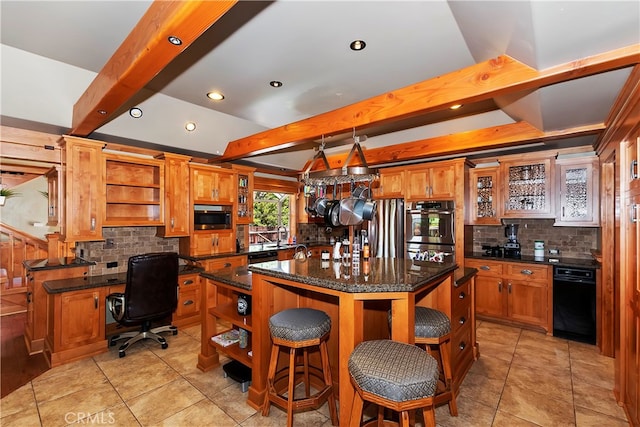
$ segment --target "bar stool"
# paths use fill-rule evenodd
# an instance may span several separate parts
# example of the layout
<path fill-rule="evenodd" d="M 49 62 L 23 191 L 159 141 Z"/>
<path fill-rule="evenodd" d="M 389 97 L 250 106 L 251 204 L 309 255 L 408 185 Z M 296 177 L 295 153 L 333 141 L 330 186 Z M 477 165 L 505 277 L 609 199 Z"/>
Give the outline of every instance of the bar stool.
<path fill-rule="evenodd" d="M 271 402 L 287 410 L 287 426 L 291 427 L 293 423 L 293 413 L 298 410 L 317 409 L 326 401 L 328 402 L 332 425 L 338 425 L 338 419 L 327 347 L 327 341 L 331 327 L 331 319 L 327 314 L 319 310 L 308 308 L 295 308 L 282 311 L 273 315 L 269 320 L 269 325 L 272 341 L 272 346 L 267 378 L 267 390 L 262 409 L 262 416 L 269 416 Z M 308 351 L 313 346 L 319 347 L 322 368 L 310 366 Z M 289 366 L 277 371 L 278 358 L 281 347 L 287 347 L 289 351 Z M 312 376 L 322 380 L 322 389 L 311 395 L 310 382 Z M 305 383 L 305 398 L 294 399 L 294 388 L 301 382 Z M 296 353 L 299 348 L 303 350 L 302 365 L 296 364 Z M 287 386 L 278 388 L 279 383 L 287 378 Z M 302 373 L 302 377 L 296 382 L 296 373 Z M 287 396 L 283 396 L 286 390 Z"/>
<path fill-rule="evenodd" d="M 380 426 L 391 424 L 388 420 L 384 420 L 384 408 L 399 412 L 399 425 L 409 427 L 410 417 L 409 411 L 421 409 L 425 427 L 435 427 L 434 397 L 438 380 L 438 363 L 432 356 L 417 346 L 390 340 L 373 340 L 360 343 L 351 354 L 347 365 L 355 391 L 349 425 L 353 427 L 360 426 L 364 401 L 371 402 L 378 405 L 378 419 L 371 422 Z"/>
<path fill-rule="evenodd" d="M 437 347 L 442 377 L 443 389 L 436 392 L 436 404 L 443 402 L 447 402 L 451 416 L 457 416 L 458 412 L 455 394 L 452 389 L 452 372 L 449 351 L 447 344 L 451 338 L 451 325 L 449 317 L 441 311 L 429 307 L 416 306 L 415 311 L 415 344 L 421 346 L 430 354 L 432 354 L 432 347 Z M 389 310 L 389 323 L 391 323 L 391 313 Z"/>

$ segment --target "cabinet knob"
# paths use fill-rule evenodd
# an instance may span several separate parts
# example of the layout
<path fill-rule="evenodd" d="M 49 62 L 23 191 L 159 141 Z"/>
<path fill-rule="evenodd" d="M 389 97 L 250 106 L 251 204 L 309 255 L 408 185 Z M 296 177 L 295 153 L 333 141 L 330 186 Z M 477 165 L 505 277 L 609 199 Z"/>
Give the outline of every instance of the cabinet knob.
<path fill-rule="evenodd" d="M 466 322 L 466 318 L 464 317 L 460 317 L 459 322 L 460 325 L 464 325 Z"/>
<path fill-rule="evenodd" d="M 466 343 L 464 342 L 460 342 L 459 347 L 459 348 L 461 351 L 465 349 L 466 347 Z"/>
<path fill-rule="evenodd" d="M 195 303 L 194 302 L 193 300 L 187 300 L 182 304 L 185 306 L 191 305 Z"/>
<path fill-rule="evenodd" d="M 459 299 L 464 299 L 466 297 L 466 293 L 464 292 L 460 292 L 458 296 Z"/>

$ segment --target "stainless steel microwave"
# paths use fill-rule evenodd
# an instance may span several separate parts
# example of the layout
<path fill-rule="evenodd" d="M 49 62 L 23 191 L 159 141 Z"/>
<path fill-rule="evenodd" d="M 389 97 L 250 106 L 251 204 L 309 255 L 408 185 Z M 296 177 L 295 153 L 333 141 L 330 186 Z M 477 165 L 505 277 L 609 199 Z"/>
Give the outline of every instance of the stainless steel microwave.
<path fill-rule="evenodd" d="M 225 205 L 194 205 L 194 230 L 204 230 L 227 229 L 232 229 L 232 207 Z"/>

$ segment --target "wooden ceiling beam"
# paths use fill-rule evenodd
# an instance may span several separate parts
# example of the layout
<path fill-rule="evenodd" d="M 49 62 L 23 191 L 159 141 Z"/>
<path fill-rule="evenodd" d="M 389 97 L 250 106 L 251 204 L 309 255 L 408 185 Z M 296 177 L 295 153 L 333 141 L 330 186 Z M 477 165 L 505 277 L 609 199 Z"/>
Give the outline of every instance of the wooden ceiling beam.
<path fill-rule="evenodd" d="M 367 99 L 329 112 L 230 142 L 223 155 L 215 160 L 219 162 L 230 161 L 268 153 L 284 148 L 297 145 L 326 136 L 348 132 L 353 129 L 364 130 L 369 126 L 422 115 L 447 108 L 456 103 L 467 104 L 485 100 L 510 93 L 532 90 L 546 86 L 640 63 L 640 44 L 623 48 L 553 67 L 542 71 L 538 71 L 508 56 L 501 56 L 457 71 Z"/>
<path fill-rule="evenodd" d="M 529 144 L 537 142 L 591 135 L 601 132 L 605 129 L 605 125 L 601 124 L 550 132 L 543 132 L 525 122 L 519 122 L 513 124 L 503 125 L 449 135 L 420 140 L 384 147 L 364 150 L 365 159 L 368 166 L 372 166 L 445 156 L 462 154 L 476 151 L 510 147 Z M 327 156 L 330 168 L 342 168 L 347 157 L 347 153 Z M 362 165 L 360 158 L 357 156 L 351 160 L 348 166 L 357 166 Z M 312 168 L 312 170 L 324 170 L 323 164 Z"/>
<path fill-rule="evenodd" d="M 73 112 L 71 135 L 86 136 L 112 119 L 117 110 L 139 91 L 176 57 L 188 47 L 235 4 L 237 0 L 221 1 L 173 1 L 155 0 L 145 14 L 74 105 Z M 182 43 L 179 47 L 168 42 L 169 35 L 179 37 Z"/>

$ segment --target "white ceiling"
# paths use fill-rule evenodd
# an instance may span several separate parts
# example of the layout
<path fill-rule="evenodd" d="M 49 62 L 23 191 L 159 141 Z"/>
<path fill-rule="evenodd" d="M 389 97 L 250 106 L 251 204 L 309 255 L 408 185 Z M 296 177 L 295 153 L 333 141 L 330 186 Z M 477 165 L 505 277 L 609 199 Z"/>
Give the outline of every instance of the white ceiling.
<path fill-rule="evenodd" d="M 145 142 L 208 155 L 222 154 L 229 141 L 293 122 L 506 54 L 534 68 L 543 69 L 640 42 L 640 1 L 302 1 L 269 2 L 239 2 L 122 109 L 123 113 L 89 137 Z M 73 105 L 146 11 L 150 1 L 1 1 L 2 121 L 22 120 L 70 129 Z M 525 120 L 544 132 L 603 122 L 630 72 L 630 67 L 543 88 L 535 92 L 512 94 L 493 100 L 500 109 L 369 137 L 362 145 L 374 148 Z M 314 155 L 308 145 L 300 149 L 251 158 L 254 163 L 298 170 Z M 225 93 L 226 100 L 214 104 L 204 94 L 215 89 Z M 348 151 L 348 144 L 327 140 L 327 152 Z M 131 118 L 125 111 L 136 104 L 145 112 L 140 120 Z M 366 40 L 366 50 L 351 52 L 348 44 L 356 39 Z M 595 141 L 595 136 L 559 143 L 578 145 Z M 197 122 L 197 130 L 187 134 L 183 125 L 188 119 Z M 283 81 L 284 87 L 270 88 L 270 80 Z"/>

